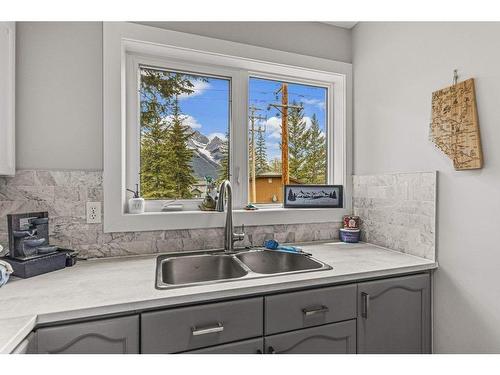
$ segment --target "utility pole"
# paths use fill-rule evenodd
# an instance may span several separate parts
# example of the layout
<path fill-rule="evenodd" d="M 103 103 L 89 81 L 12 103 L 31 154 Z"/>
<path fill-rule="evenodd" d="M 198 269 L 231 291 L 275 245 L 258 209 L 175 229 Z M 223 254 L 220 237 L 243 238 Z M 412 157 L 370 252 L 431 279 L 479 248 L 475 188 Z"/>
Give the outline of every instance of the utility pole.
<path fill-rule="evenodd" d="M 259 126 L 256 130 L 255 126 L 255 122 L 259 120 L 266 120 L 267 118 L 262 116 L 256 115 L 257 112 L 262 110 L 252 105 L 249 108 L 250 113 L 249 117 L 250 121 L 250 127 L 249 131 L 251 140 L 250 141 L 251 163 L 251 174 L 250 172 L 251 180 L 251 194 L 250 199 L 251 203 L 256 203 L 256 163 L 255 140 L 255 132 L 265 132 L 265 129 Z"/>
<path fill-rule="evenodd" d="M 282 99 L 282 135 L 282 182 L 283 186 L 289 183 L 289 174 L 288 151 L 288 86 L 286 83 L 282 83 L 281 89 Z"/>
<path fill-rule="evenodd" d="M 281 104 L 270 104 L 267 108 L 273 107 L 279 110 L 282 116 L 281 132 L 282 136 L 282 182 L 283 186 L 290 183 L 289 182 L 288 141 L 288 108 L 294 108 L 301 109 L 303 106 L 293 105 L 288 105 L 288 83 L 282 83 L 280 89 L 275 93 L 277 94 L 281 91 Z"/>

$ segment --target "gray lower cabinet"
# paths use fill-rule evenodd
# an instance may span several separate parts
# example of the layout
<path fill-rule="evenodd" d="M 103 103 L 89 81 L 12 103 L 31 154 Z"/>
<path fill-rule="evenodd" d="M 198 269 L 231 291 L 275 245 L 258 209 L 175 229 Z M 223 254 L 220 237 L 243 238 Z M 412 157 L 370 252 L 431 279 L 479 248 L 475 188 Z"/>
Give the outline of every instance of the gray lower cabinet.
<path fill-rule="evenodd" d="M 41 328 L 32 334 L 15 349 L 12 353 L 88 353 L 92 354 L 135 353 L 251 354 L 262 353 L 327 354 L 343 353 L 431 353 L 431 343 L 430 274 L 425 273 L 414 275 L 285 293 L 147 312 L 136 315 Z"/>
<path fill-rule="evenodd" d="M 356 320 L 350 320 L 348 321 L 325 325 L 313 328 L 309 328 L 265 337 L 265 352 L 269 354 L 352 354 L 356 353 Z"/>
<path fill-rule="evenodd" d="M 358 285 L 358 296 L 357 345 L 358 353 L 382 353 L 386 354 L 405 353 L 409 354 L 418 353 L 431 353 L 431 333 L 430 284 L 430 276 L 426 274 L 417 275 L 360 283 Z"/>
<path fill-rule="evenodd" d="M 263 352 L 264 341 L 262 337 L 257 339 L 253 339 L 241 341 L 233 343 L 225 344 L 212 347 L 184 352 L 184 354 L 262 354 Z"/>
<path fill-rule="evenodd" d="M 99 320 L 90 322 L 79 323 L 43 328 L 37 330 L 38 342 L 38 353 L 69 354 L 122 354 L 139 353 L 139 317 L 137 315 L 125 317 Z"/>

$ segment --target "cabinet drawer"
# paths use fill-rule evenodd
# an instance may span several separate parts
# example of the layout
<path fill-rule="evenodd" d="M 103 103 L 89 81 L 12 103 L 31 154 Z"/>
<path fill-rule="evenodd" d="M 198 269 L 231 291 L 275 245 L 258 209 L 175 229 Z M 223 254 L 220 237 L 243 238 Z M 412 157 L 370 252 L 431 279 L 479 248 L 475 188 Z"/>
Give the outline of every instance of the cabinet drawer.
<path fill-rule="evenodd" d="M 233 341 L 262 336 L 263 330 L 263 298 L 253 298 L 251 299 L 216 303 L 141 314 L 141 341 L 143 353 L 172 353 L 216 345 Z"/>
<path fill-rule="evenodd" d="M 339 321 L 351 319 L 356 317 L 356 285 L 345 285 L 347 286 L 330 287 L 283 294 L 273 296 L 265 297 L 265 334 L 271 334 L 324 324 Z"/>
<path fill-rule="evenodd" d="M 46 328 L 42 328 L 37 331 L 39 353 L 70 354 L 114 354 L 139 353 L 139 317 L 137 315 L 127 317 L 101 320 L 97 321 L 71 324 Z"/>
<path fill-rule="evenodd" d="M 207 348 L 195 350 L 184 353 L 187 354 L 262 354 L 263 350 L 263 341 L 262 337 L 257 339 L 253 339 L 241 341 L 235 343 L 225 344 Z"/>
<path fill-rule="evenodd" d="M 345 321 L 307 329 L 270 336 L 265 338 L 265 352 L 271 354 L 354 354 L 356 351 L 356 320 Z"/>

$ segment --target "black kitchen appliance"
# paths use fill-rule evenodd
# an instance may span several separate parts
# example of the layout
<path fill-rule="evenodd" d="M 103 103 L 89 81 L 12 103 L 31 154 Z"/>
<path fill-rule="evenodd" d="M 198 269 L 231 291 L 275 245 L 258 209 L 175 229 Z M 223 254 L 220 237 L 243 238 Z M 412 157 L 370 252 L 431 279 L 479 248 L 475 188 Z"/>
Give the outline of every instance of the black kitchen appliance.
<path fill-rule="evenodd" d="M 22 278 L 26 278 L 61 269 L 73 265 L 76 261 L 76 252 L 66 249 L 60 249 L 56 246 L 49 244 L 49 217 L 48 212 L 31 212 L 20 214 L 11 214 L 7 215 L 9 240 L 9 256 L 3 259 L 11 264 L 14 271 L 13 275 Z"/>

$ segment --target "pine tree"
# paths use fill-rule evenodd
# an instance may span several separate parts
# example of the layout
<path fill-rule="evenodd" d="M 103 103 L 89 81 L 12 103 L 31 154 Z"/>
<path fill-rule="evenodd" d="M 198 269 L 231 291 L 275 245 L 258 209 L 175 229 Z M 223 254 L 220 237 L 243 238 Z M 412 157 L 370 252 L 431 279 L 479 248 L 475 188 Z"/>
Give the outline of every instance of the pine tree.
<path fill-rule="evenodd" d="M 171 160 L 168 172 L 170 178 L 170 182 L 173 186 L 173 198 L 180 199 L 187 199 L 192 198 L 191 189 L 192 185 L 196 183 L 196 178 L 195 178 L 191 163 L 193 155 L 193 150 L 188 147 L 188 140 L 192 137 L 193 133 L 189 127 L 183 124 L 185 117 L 181 114 L 178 102 L 178 98 L 176 98 L 173 104 L 173 111 L 170 120 L 171 124 L 168 130 L 168 141 L 170 149 L 170 158 Z"/>
<path fill-rule="evenodd" d="M 221 152 L 222 156 L 220 160 L 220 165 L 218 175 L 217 184 L 219 184 L 225 180 L 229 180 L 229 135 L 230 134 L 226 133 L 226 137 L 223 141 L 221 145 Z"/>
<path fill-rule="evenodd" d="M 164 198 L 175 197 L 176 191 L 170 172 L 173 161 L 172 148 L 170 144 L 169 130 L 171 125 L 165 120 L 172 111 L 178 95 L 194 93 L 192 81 L 200 78 L 187 75 L 148 68 L 141 68 L 140 91 L 140 118 L 141 148 L 140 153 L 141 165 L 140 178 L 142 195 L 146 198 Z"/>
<path fill-rule="evenodd" d="M 255 154 L 256 161 L 256 174 L 258 175 L 269 171 L 269 167 L 267 157 L 267 149 L 264 132 L 260 130 L 257 135 Z"/>
<path fill-rule="evenodd" d="M 306 178 L 306 171 L 304 170 L 307 147 L 307 140 L 308 136 L 302 107 L 296 107 L 297 103 L 293 101 L 292 105 L 295 106 L 290 109 L 288 117 L 288 142 L 289 164 L 289 171 L 290 175 L 301 181 Z"/>
<path fill-rule="evenodd" d="M 171 162 L 171 157 L 168 135 L 168 125 L 163 122 L 157 122 L 153 124 L 149 124 L 149 131 L 142 134 L 141 139 L 141 171 L 140 175 L 141 183 L 141 190 L 143 197 L 148 198 L 156 198 L 156 199 L 168 197 L 173 195 L 173 187 L 170 180 L 169 169 Z"/>
<path fill-rule="evenodd" d="M 141 190 L 143 197 L 156 199 L 168 197 L 173 194 L 172 185 L 169 180 L 170 150 L 168 135 L 168 125 L 164 119 L 163 115 L 167 109 L 161 104 L 158 97 L 155 95 L 148 100 L 141 101 L 141 136 L 140 163 L 141 161 L 140 176 Z M 150 92 L 156 89 L 147 87 L 146 91 Z"/>
<path fill-rule="evenodd" d="M 304 166 L 305 179 L 308 184 L 326 184 L 326 139 L 320 128 L 318 119 L 314 113 L 311 120 L 311 126 L 307 133 L 307 142 Z"/>

